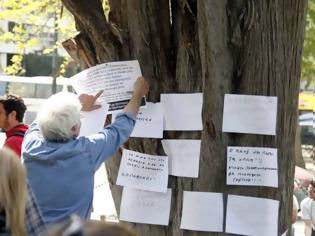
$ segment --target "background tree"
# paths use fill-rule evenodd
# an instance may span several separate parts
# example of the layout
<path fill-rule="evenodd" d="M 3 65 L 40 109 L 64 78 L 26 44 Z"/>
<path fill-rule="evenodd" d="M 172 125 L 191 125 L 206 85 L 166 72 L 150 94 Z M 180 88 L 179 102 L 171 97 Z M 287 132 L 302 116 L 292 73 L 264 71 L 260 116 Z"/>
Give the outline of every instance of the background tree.
<path fill-rule="evenodd" d="M 234 0 L 160 0 L 109 0 L 110 12 L 107 20 L 99 0 L 61 0 L 74 16 L 77 29 L 81 32 L 74 42 L 69 40 L 65 45 L 81 64 L 86 67 L 105 62 L 120 60 L 138 59 L 143 73 L 151 83 L 151 90 L 148 96 L 149 101 L 157 102 L 161 93 L 173 92 L 204 92 L 203 117 L 203 132 L 164 132 L 164 138 L 202 138 L 199 179 L 170 177 L 169 186 L 173 191 L 170 223 L 169 227 L 135 224 L 141 235 L 225 235 L 218 233 L 205 233 L 179 230 L 183 190 L 223 192 L 225 205 L 227 194 L 238 194 L 279 200 L 279 233 L 284 231 L 289 227 L 292 202 L 293 172 L 294 166 L 294 145 L 297 117 L 296 111 L 299 87 L 300 68 L 306 18 L 307 0 L 270 1 Z M 226 93 L 278 96 L 277 131 L 276 136 L 222 133 L 223 98 Z M 226 186 L 226 145 L 274 147 L 278 149 L 279 188 L 234 186 Z M 160 141 L 151 139 L 131 139 L 126 146 L 130 149 L 151 154 L 163 154 Z M 120 153 L 107 163 L 107 169 L 116 206 L 119 211 L 121 188 L 114 185 L 120 160 Z"/>
<path fill-rule="evenodd" d="M 308 2 L 307 21 L 305 38 L 303 54 L 302 73 L 302 80 L 303 80 L 307 81 L 307 85 L 310 85 L 312 82 L 314 87 L 315 77 L 315 0 L 309 0 Z"/>
<path fill-rule="evenodd" d="M 62 6 L 61 2 L 56 0 L 46 0 L 38 1 L 22 0 L 18 1 L 10 0 L 4 0 L 0 2 L 0 20 L 10 21 L 12 27 L 7 31 L 4 29 L 0 29 L 0 41 L 14 44 L 16 51 L 11 60 L 12 63 L 4 70 L 8 74 L 20 75 L 25 74 L 25 61 L 24 56 L 30 53 L 40 56 L 51 56 L 56 61 L 58 58 L 60 62 L 60 56 L 56 59 L 57 55 L 57 49 L 62 48 L 61 43 L 63 41 L 71 35 L 75 34 L 75 30 L 73 18 Z M 66 56 L 63 60 L 63 63 L 59 62 L 55 62 L 55 66 L 52 71 L 52 75 L 61 74 L 65 73 L 65 68 L 69 62 L 70 57 Z M 38 68 L 38 60 L 37 62 L 37 68 L 38 72 L 42 68 Z M 41 71 L 43 72 L 49 73 L 46 71 Z"/>

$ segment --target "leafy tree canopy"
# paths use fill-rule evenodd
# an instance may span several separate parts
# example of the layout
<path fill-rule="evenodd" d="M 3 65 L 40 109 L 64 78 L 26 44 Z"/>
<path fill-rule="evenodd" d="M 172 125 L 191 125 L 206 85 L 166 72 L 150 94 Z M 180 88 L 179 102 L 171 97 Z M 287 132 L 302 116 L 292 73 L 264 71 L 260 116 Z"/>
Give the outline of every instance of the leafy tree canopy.
<path fill-rule="evenodd" d="M 73 17 L 62 6 L 60 1 L 54 0 L 43 0 L 39 1 L 25 0 L 3 0 L 0 4 L 0 20 L 11 21 L 9 31 L 5 29 L 0 29 L 1 33 L 0 40 L 9 43 L 11 42 L 15 44 L 16 54 L 11 58 L 12 65 L 8 66 L 5 72 L 8 74 L 17 74 L 21 75 L 25 72 L 22 66 L 23 55 L 30 52 L 40 54 L 53 55 L 59 47 L 61 49 L 61 42 L 70 37 L 76 34 Z M 65 55 L 65 62 L 61 65 L 60 72 L 63 73 L 64 68 L 70 58 Z"/>
<path fill-rule="evenodd" d="M 309 85 L 312 81 L 314 84 L 315 76 L 315 0 L 309 0 L 308 4 L 307 21 L 306 31 L 304 44 L 303 55 L 302 70 L 302 74 L 301 79 L 307 81 Z"/>

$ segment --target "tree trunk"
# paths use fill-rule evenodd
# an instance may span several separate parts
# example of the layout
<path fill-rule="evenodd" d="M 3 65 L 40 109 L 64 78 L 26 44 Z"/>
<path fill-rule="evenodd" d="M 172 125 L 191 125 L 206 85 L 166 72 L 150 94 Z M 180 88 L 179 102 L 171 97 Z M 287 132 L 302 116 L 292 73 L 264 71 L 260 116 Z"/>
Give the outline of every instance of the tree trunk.
<path fill-rule="evenodd" d="M 169 227 L 140 224 L 135 224 L 137 231 L 142 235 L 225 235 L 225 233 L 210 233 L 179 230 L 181 215 L 183 190 L 223 192 L 225 208 L 228 194 L 238 194 L 279 200 L 279 233 L 283 232 L 289 227 L 292 202 L 293 177 L 295 153 L 294 148 L 297 117 L 296 111 L 299 86 L 301 55 L 303 45 L 307 0 L 272 1 L 268 0 L 145 0 L 109 0 L 110 9 L 109 20 L 105 19 L 100 0 L 61 0 L 67 9 L 74 15 L 77 27 L 81 33 L 76 38 L 77 50 L 84 51 L 86 66 L 117 60 L 138 59 L 144 76 L 149 80 L 151 87 L 147 100 L 158 103 L 161 92 L 203 92 L 204 99 L 202 116 L 204 129 L 200 132 L 164 132 L 164 138 L 189 139 L 202 138 L 199 179 L 169 177 L 169 186 L 172 190 L 172 203 Z M 278 96 L 278 104 L 276 136 L 222 133 L 223 102 L 225 93 L 273 96 Z M 279 188 L 235 186 L 226 186 L 226 145 L 278 148 Z M 129 149 L 150 154 L 164 154 L 159 140 L 132 138 L 126 145 Z M 121 154 L 117 155 L 106 163 L 110 183 L 116 207 L 119 212 L 121 194 L 122 188 L 115 185 Z"/>

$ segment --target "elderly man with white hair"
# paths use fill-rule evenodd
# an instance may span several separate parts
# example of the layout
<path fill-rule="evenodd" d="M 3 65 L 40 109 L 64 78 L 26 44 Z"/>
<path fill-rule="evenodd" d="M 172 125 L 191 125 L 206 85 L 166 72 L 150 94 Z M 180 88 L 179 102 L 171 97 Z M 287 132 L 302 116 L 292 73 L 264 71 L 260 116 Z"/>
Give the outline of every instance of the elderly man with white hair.
<path fill-rule="evenodd" d="M 95 101 L 100 96 L 102 92 L 100 92 L 94 96 L 86 95 L 81 95 L 78 100 L 75 94 L 67 93 L 61 93 L 51 96 L 45 105 L 38 114 L 37 118 L 25 135 L 22 146 L 22 159 L 26 167 L 30 184 L 37 198 L 39 206 L 43 214 L 45 222 L 49 224 L 60 222 L 64 220 L 74 213 L 83 218 L 89 218 L 92 206 L 94 183 L 94 174 L 104 161 L 109 158 L 117 151 L 121 144 L 127 141 L 133 129 L 138 112 L 142 97 L 148 92 L 149 88 L 148 84 L 143 77 L 139 77 L 135 83 L 134 87 L 133 96 L 122 112 L 111 125 L 107 126 L 100 132 L 96 134 L 84 137 L 78 137 L 80 130 L 80 110 L 85 111 L 90 111 L 96 109 Z"/>

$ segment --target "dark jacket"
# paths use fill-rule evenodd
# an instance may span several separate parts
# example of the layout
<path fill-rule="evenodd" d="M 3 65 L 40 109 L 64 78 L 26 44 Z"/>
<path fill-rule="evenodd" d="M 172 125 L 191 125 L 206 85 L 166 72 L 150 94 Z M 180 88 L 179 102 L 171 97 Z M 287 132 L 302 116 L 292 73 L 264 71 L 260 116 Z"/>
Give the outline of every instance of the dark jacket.
<path fill-rule="evenodd" d="M 10 236 L 11 234 L 7 231 L 5 227 L 6 225 L 5 212 L 2 210 L 0 210 L 0 236 Z"/>

